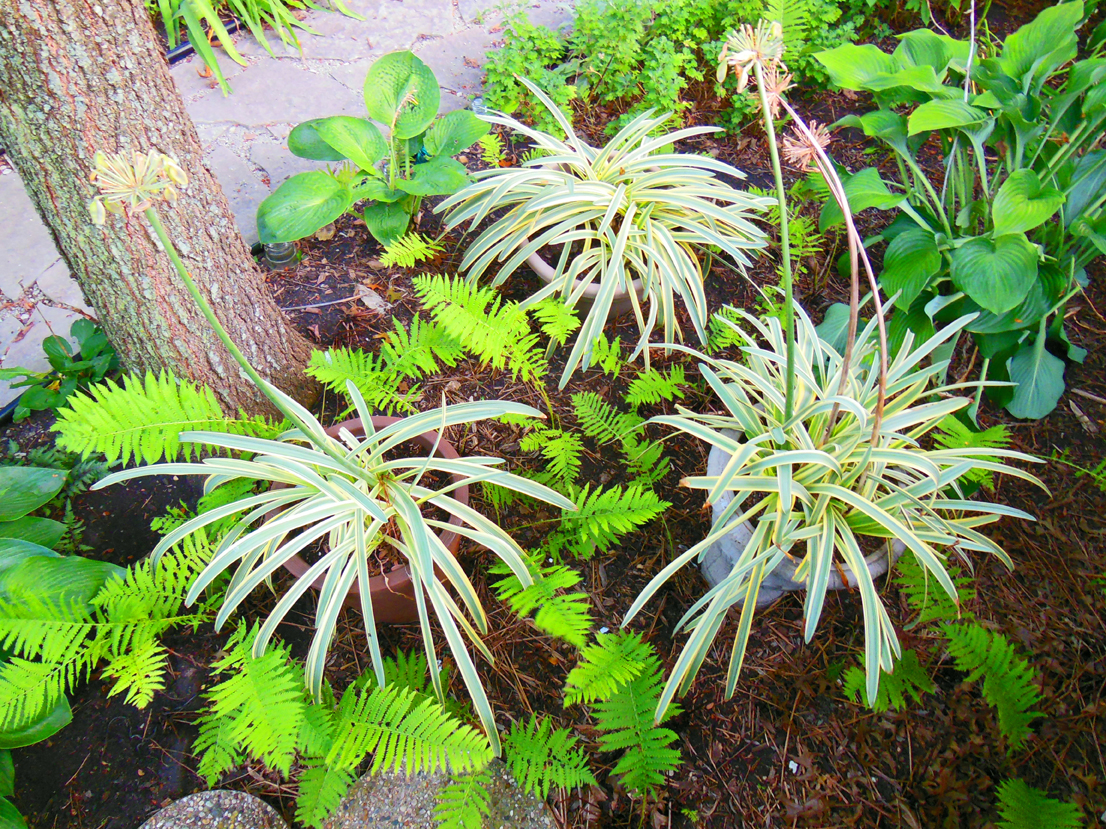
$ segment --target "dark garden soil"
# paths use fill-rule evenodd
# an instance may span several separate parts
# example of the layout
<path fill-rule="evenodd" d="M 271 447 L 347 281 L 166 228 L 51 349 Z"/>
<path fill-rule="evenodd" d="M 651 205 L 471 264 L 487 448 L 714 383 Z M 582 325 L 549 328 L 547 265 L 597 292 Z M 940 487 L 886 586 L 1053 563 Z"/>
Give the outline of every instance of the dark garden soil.
<path fill-rule="evenodd" d="M 1071 339 L 1089 351 L 1085 364 L 1067 366 L 1067 392 L 1054 412 L 1039 422 L 1019 422 L 985 405 L 981 425 L 1007 424 L 1017 449 L 1054 461 L 1035 469 L 1051 490 L 1048 496 L 1015 479 L 999 479 L 993 499 L 1037 514 L 1037 523 L 1002 521 L 993 531 L 1017 565 L 1010 574 L 997 561 L 976 560 L 976 617 L 1018 645 L 1041 676 L 1041 717 L 1024 749 L 1008 753 L 992 710 L 943 653 L 935 629 L 903 630 L 902 646 L 916 650 L 937 688 L 901 713 L 873 714 L 845 699 L 838 676 L 862 651 L 860 603 L 856 592 L 830 593 L 815 641 L 803 644 L 801 598 L 788 597 L 759 614 L 735 696 L 724 699 L 725 672 L 736 621 L 727 623 L 674 721 L 684 762 L 646 813 L 608 775 L 617 756 L 597 755 L 592 762 L 601 786 L 552 806 L 568 826 L 628 826 L 987 827 L 995 818 L 995 786 L 1014 776 L 1080 806 L 1092 822 L 1106 809 L 1106 770 L 1103 756 L 1106 671 L 1106 597 L 1099 581 L 1106 573 L 1106 481 L 1084 474 L 1106 456 L 1106 262 L 1090 267 L 1091 288 L 1069 305 Z M 132 829 L 170 800 L 205 787 L 190 751 L 209 667 L 227 638 L 209 627 L 168 635 L 172 669 L 166 688 L 145 711 L 121 703 L 96 676 L 71 696 L 75 722 L 49 742 L 15 752 L 16 802 L 31 826 Z M 315 343 L 376 350 L 395 318 L 406 325 L 420 308 L 410 281 L 417 272 L 456 273 L 465 241 L 458 233 L 443 240 L 445 253 L 419 270 L 385 269 L 362 223 L 347 217 L 337 223 L 333 238 L 301 243 L 302 262 L 268 279 L 278 303 Z M 496 600 L 488 582 L 489 553 L 462 547 L 462 556 L 490 615 L 487 643 L 496 659 L 482 674 L 501 724 L 545 712 L 589 743 L 596 735 L 582 707 L 562 708 L 561 688 L 574 660 L 572 649 L 539 633 Z M 703 538 L 711 513 L 679 480 L 705 469 L 705 449 L 676 436 L 666 444 L 673 468 L 656 489 L 672 505 L 659 520 L 604 555 L 579 563 L 598 627 L 617 628 L 630 601 L 671 556 Z M 170 506 L 198 495 L 188 481 L 158 479 L 73 497 L 90 556 L 126 565 L 144 556 L 157 541 L 148 524 Z M 545 408 L 535 389 L 470 360 L 420 383 L 419 407 L 484 398 L 510 399 Z M 676 654 L 673 626 L 705 587 L 689 568 L 634 620 L 670 667 Z M 739 136 L 703 136 L 680 149 L 710 152 L 744 170 L 761 187 L 770 183 L 767 149 L 756 127 Z M 540 468 L 540 460 L 519 450 L 519 428 L 485 422 L 447 435 L 461 453 L 498 454 L 514 467 Z M 578 373 L 565 390 L 547 389 L 563 428 L 573 427 L 571 395 L 590 390 L 618 404 L 633 370 L 612 379 L 594 371 Z M 346 610 L 331 657 L 331 679 L 337 688 L 366 666 L 359 612 Z M 798 298 L 816 318 L 846 291 L 835 269 L 818 266 L 799 281 Z M 261 795 L 291 818 L 294 792 L 259 768 L 243 768 L 222 783 Z M 742 276 L 719 264 L 707 284 L 711 303 L 757 308 L 758 294 Z M 515 505 L 499 517 L 524 547 L 537 545 L 553 526 L 551 513 Z M 623 482 L 624 466 L 613 449 L 590 445 L 581 480 L 609 486 Z M 808 117 L 828 123 L 861 105 L 843 94 L 801 102 Z M 26 449 L 48 441 L 48 414 L 0 432 Z M 833 145 L 834 156 L 852 169 L 873 162 L 856 136 L 844 132 Z M 299 654 L 307 650 L 312 598 L 280 632 Z M 703 89 L 693 95 L 695 122 L 714 123 L 721 105 Z M 417 627 L 382 630 L 387 647 L 421 648 Z M 911 618 L 897 587 L 887 582 L 882 593 L 900 630 Z M 506 298 L 522 298 L 537 285 L 536 278 L 523 268 L 503 286 Z M 774 285 L 776 268 L 767 256 L 754 267 L 753 281 Z M 967 347 L 955 357 L 952 376 L 973 371 L 977 359 Z M 428 203 L 417 229 L 434 236 L 441 226 Z M 701 412 L 713 403 L 691 389 L 680 403 Z M 275 600 L 260 590 L 246 616 L 265 613 Z M 605 120 L 590 114 L 583 131 L 599 142 Z M 387 305 L 382 313 L 357 295 L 363 285 Z M 611 326 L 624 343 L 637 341 L 632 323 Z M 554 354 L 550 377 L 558 377 L 564 354 Z M 863 214 L 861 233 L 874 231 L 873 216 Z M 829 237 L 824 262 L 837 259 Z"/>

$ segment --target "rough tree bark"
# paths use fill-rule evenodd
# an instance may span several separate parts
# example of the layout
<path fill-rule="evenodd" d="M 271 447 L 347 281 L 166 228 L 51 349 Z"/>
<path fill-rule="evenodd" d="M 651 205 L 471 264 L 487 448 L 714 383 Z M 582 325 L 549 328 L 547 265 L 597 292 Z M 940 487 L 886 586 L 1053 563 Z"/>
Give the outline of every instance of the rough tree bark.
<path fill-rule="evenodd" d="M 142 219 L 132 219 L 129 227 L 118 217 L 99 228 L 91 222 L 87 207 L 95 192 L 89 180 L 95 152 L 159 150 L 177 159 L 191 180 L 175 206 L 159 206 L 162 219 L 181 256 L 235 342 L 262 375 L 300 401 L 309 403 L 317 387 L 302 371 L 311 349 L 274 303 L 232 217 L 226 197 L 203 162 L 201 144 L 159 50 L 152 25 L 141 0 L 0 0 L 0 137 L 31 198 L 125 365 L 132 370 L 171 370 L 178 375 L 212 387 L 225 410 L 269 411 L 269 405 L 243 374 L 205 322 Z"/>

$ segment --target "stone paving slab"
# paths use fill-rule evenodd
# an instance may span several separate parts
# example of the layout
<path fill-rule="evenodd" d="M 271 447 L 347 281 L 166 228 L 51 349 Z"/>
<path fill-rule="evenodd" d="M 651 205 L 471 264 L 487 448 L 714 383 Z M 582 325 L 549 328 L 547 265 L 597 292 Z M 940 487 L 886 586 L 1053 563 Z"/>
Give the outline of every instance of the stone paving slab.
<path fill-rule="evenodd" d="M 572 0 L 537 0 L 512 4 L 499 0 L 347 0 L 346 6 L 363 20 L 332 12 L 312 11 L 304 21 L 315 33 L 299 32 L 301 49 L 285 46 L 273 32 L 268 37 L 271 54 L 246 31 L 235 35 L 235 46 L 246 62 L 242 66 L 217 50 L 219 63 L 234 92 L 226 97 L 212 78 L 200 75 L 204 63 L 194 56 L 174 66 L 170 71 L 204 146 L 206 163 L 226 192 L 240 232 L 249 244 L 257 242 L 256 206 L 290 175 L 326 165 L 294 157 L 286 148 L 287 133 L 300 121 L 333 114 L 365 115 L 362 88 L 369 66 L 382 55 L 400 49 L 411 49 L 435 71 L 442 88 L 441 113 L 465 107 L 479 94 L 484 56 L 501 38 L 498 22 L 507 7 L 525 12 L 532 22 L 558 28 L 571 21 Z M 39 344 L 49 333 L 35 307 L 42 308 L 59 333 L 67 334 L 72 321 L 89 311 L 79 288 L 69 276 L 49 234 L 35 212 L 16 174 L 0 167 L 0 366 L 24 365 L 41 370 L 47 366 Z M 18 395 L 0 382 L 0 407 Z"/>

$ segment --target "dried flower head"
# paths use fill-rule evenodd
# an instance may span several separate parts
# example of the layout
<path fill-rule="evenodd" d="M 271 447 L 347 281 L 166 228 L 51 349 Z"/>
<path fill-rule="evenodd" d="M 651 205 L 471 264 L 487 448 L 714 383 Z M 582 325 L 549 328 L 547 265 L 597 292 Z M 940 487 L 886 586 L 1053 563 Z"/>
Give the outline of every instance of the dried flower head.
<path fill-rule="evenodd" d="M 815 168 L 819 149 L 823 151 L 828 147 L 831 141 L 831 135 L 825 125 L 820 124 L 815 121 L 811 121 L 808 128 L 810 133 L 793 129 L 791 135 L 783 138 L 783 154 L 788 162 L 802 169 L 807 170 Z"/>
<path fill-rule="evenodd" d="M 779 118 L 784 94 L 791 88 L 792 75 L 786 72 L 780 63 L 772 63 L 767 66 L 763 74 L 764 91 L 772 117 Z"/>
<path fill-rule="evenodd" d="M 157 150 L 146 154 L 135 152 L 129 158 L 121 153 L 109 155 L 98 151 L 94 158 L 94 168 L 89 179 L 98 187 L 99 195 L 88 205 L 94 224 L 103 224 L 107 213 L 140 213 L 159 200 L 174 202 L 178 196 L 178 188 L 187 187 L 188 176 L 175 160 Z"/>
<path fill-rule="evenodd" d="M 720 54 L 717 75 L 718 83 L 724 81 L 729 67 L 733 67 L 738 74 L 737 92 L 743 91 L 747 85 L 749 74 L 758 62 L 763 68 L 778 64 L 782 66 L 784 47 L 782 25 L 778 22 L 770 22 L 762 19 L 754 27 L 748 24 L 744 24 L 730 34 Z"/>

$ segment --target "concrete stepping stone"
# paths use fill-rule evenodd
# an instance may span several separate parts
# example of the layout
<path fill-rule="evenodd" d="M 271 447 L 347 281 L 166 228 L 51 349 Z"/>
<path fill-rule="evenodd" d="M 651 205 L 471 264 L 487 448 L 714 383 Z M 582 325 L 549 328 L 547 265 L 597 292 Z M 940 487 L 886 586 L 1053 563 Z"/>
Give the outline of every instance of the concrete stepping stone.
<path fill-rule="evenodd" d="M 365 775 L 355 784 L 324 825 L 324 829 L 428 829 L 436 824 L 433 815 L 437 792 L 450 781 L 444 774 L 406 776 L 402 774 Z M 521 790 L 501 761 L 494 760 L 491 768 L 490 813 L 484 821 L 484 826 L 500 829 L 557 829 L 552 814 L 546 804 Z"/>
<path fill-rule="evenodd" d="M 179 800 L 158 812 L 143 824 L 139 829 L 288 829 L 287 824 L 273 808 L 258 798 L 243 792 L 224 790 L 215 790 L 193 794 Z"/>

